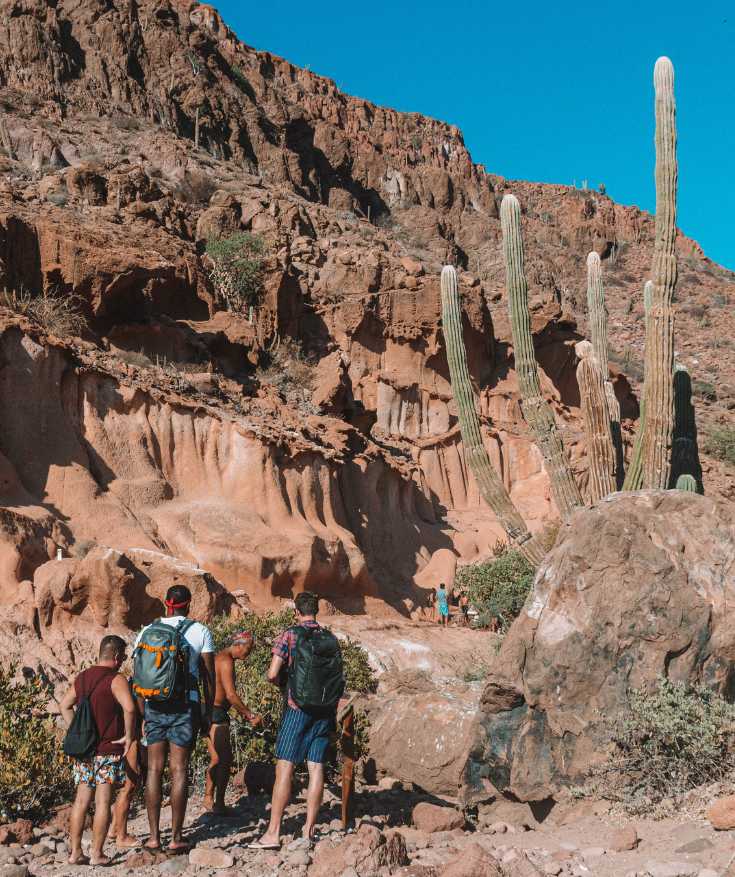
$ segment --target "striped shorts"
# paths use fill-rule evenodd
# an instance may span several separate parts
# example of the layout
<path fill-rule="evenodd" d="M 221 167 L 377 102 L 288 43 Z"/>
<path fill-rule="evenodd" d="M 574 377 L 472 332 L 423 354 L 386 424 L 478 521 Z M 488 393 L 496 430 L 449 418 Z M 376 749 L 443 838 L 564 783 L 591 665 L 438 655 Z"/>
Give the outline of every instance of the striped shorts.
<path fill-rule="evenodd" d="M 325 763 L 331 734 L 336 728 L 335 717 L 315 717 L 304 712 L 287 706 L 282 718 L 276 743 L 275 754 L 277 759 L 299 764 L 305 760 L 314 763 Z"/>

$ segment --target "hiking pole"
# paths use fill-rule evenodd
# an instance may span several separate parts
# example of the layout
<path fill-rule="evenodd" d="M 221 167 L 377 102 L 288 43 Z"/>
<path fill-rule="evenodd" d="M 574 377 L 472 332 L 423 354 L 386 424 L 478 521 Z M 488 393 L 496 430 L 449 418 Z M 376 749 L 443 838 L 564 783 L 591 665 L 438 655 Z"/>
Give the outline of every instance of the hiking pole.
<path fill-rule="evenodd" d="M 342 771 L 342 792 L 341 813 L 343 830 L 347 831 L 351 808 L 354 789 L 355 738 L 355 722 L 354 707 L 352 702 L 348 702 L 340 712 L 341 727 Z"/>

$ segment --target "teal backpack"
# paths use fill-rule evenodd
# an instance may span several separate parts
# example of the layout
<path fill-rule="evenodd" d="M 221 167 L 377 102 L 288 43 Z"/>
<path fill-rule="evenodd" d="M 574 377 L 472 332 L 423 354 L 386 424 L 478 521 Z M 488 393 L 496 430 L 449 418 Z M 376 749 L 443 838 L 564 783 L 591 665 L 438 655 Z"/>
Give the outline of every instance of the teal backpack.
<path fill-rule="evenodd" d="M 143 632 L 140 639 L 133 652 L 133 691 L 135 695 L 149 701 L 161 703 L 177 703 L 186 701 L 190 687 L 189 664 L 189 647 L 184 637 L 186 632 L 195 622 L 188 619 L 175 626 L 169 625 L 159 619 L 148 626 Z"/>

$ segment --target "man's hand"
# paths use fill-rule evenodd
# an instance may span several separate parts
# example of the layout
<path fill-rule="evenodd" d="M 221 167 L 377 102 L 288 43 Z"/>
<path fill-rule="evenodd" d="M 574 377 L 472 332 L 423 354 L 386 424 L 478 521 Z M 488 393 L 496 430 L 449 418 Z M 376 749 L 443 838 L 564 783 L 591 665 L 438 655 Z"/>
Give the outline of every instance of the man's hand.
<path fill-rule="evenodd" d="M 123 757 L 127 756 L 130 749 L 135 741 L 133 737 L 124 736 L 116 740 L 111 741 L 111 745 L 122 745 L 124 749 L 123 753 Z"/>
<path fill-rule="evenodd" d="M 248 721 L 252 728 L 257 728 L 263 725 L 263 719 L 261 715 L 257 715 L 251 714 L 248 719 Z"/>

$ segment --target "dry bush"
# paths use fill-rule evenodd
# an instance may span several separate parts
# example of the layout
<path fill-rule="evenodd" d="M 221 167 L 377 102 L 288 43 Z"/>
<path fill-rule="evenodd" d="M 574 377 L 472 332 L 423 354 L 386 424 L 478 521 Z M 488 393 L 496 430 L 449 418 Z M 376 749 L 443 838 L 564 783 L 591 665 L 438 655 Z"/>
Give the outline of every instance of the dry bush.
<path fill-rule="evenodd" d="M 1 305 L 41 326 L 46 332 L 60 337 L 81 335 L 87 324 L 81 309 L 85 300 L 74 294 L 67 294 L 55 289 L 44 290 L 36 296 L 22 289 L 18 292 L 6 289 L 0 296 Z"/>
<path fill-rule="evenodd" d="M 274 351 L 268 354 L 268 364 L 258 372 L 259 379 L 262 383 L 274 386 L 290 401 L 303 401 L 310 398 L 314 388 L 314 363 L 305 356 L 298 341 L 287 339 L 280 343 Z"/>

